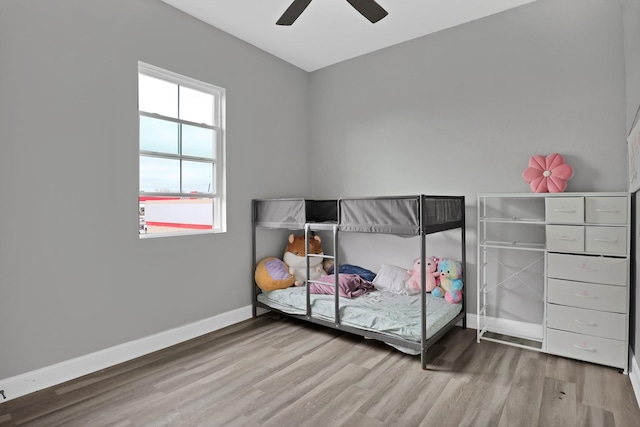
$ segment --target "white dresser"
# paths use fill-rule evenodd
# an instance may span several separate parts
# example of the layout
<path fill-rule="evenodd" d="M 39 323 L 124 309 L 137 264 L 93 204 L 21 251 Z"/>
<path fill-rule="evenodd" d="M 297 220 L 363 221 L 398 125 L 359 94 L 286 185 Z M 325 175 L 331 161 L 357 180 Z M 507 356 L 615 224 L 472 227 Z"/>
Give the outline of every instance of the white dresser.
<path fill-rule="evenodd" d="M 628 370 L 629 301 L 630 295 L 631 197 L 629 193 L 563 193 L 545 194 L 487 193 L 478 195 L 478 339 L 496 341 L 558 355 Z"/>

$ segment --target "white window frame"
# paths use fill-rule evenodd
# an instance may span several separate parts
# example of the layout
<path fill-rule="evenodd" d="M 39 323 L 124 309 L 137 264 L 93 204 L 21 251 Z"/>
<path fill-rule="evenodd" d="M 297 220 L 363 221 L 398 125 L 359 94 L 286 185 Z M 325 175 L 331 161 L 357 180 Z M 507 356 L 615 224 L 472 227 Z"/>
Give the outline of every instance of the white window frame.
<path fill-rule="evenodd" d="M 139 196 L 182 197 L 212 199 L 212 229 L 202 230 L 194 230 L 145 234 L 139 234 L 140 238 L 178 236 L 184 235 L 220 233 L 226 232 L 226 141 L 225 132 L 226 116 L 225 112 L 226 100 L 226 89 L 206 83 L 148 64 L 138 61 L 138 80 L 140 74 L 152 77 L 212 95 L 214 99 L 214 114 L 212 126 L 202 124 L 165 116 L 155 113 L 142 111 L 138 108 L 138 119 L 143 116 L 171 121 L 177 123 L 184 124 L 212 129 L 216 134 L 216 142 L 214 146 L 213 166 L 214 174 L 213 178 L 214 186 L 211 193 L 200 193 L 196 194 L 178 193 L 144 192 L 139 191 Z M 176 155 L 166 155 L 159 153 L 143 151 L 139 148 L 139 158 L 143 155 L 162 158 L 177 159 Z M 138 141 L 140 145 L 140 133 L 138 129 Z M 180 159 L 186 157 L 179 154 Z M 140 181 L 138 176 L 138 186 Z"/>

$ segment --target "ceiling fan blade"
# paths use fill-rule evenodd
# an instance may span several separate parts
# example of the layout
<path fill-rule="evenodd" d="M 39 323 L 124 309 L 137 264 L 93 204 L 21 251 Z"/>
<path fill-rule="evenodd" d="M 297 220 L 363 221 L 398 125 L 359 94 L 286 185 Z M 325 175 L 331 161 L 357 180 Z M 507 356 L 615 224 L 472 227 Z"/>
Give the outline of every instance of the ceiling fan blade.
<path fill-rule="evenodd" d="M 276 23 L 278 25 L 292 25 L 309 4 L 310 4 L 311 0 L 294 0 L 284 13 L 282 15 Z"/>
<path fill-rule="evenodd" d="M 376 23 L 383 18 L 388 15 L 388 12 L 384 9 L 374 0 L 347 0 L 354 8 L 372 23 Z"/>

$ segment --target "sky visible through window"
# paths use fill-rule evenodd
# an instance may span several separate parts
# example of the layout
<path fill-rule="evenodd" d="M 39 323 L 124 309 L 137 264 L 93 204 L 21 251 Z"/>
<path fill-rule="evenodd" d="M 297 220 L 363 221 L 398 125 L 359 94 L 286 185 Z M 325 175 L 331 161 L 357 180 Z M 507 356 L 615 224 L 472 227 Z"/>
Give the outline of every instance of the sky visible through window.
<path fill-rule="evenodd" d="M 141 74 L 139 74 L 139 109 L 146 113 L 156 114 L 174 119 L 212 126 L 214 114 L 214 102 L 213 95 Z M 189 193 L 210 193 L 214 191 L 214 164 L 186 159 L 166 158 L 141 155 L 140 160 L 140 192 Z M 187 156 L 213 160 L 216 134 L 213 129 L 171 121 L 163 118 L 140 116 L 140 150 L 176 156 Z"/>

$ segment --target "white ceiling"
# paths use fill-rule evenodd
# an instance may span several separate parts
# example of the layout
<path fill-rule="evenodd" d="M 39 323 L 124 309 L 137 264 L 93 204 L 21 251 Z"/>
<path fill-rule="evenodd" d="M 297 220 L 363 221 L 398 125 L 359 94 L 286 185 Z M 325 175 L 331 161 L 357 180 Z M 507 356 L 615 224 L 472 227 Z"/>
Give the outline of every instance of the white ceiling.
<path fill-rule="evenodd" d="M 531 2 L 536 0 L 376 0 L 388 12 L 387 16 L 373 25 L 361 15 L 345 0 L 313 0 L 291 27 L 274 25 L 293 0 L 162 0 L 178 9 L 307 71 L 312 71 L 370 52 L 441 30 L 455 26 Z"/>

